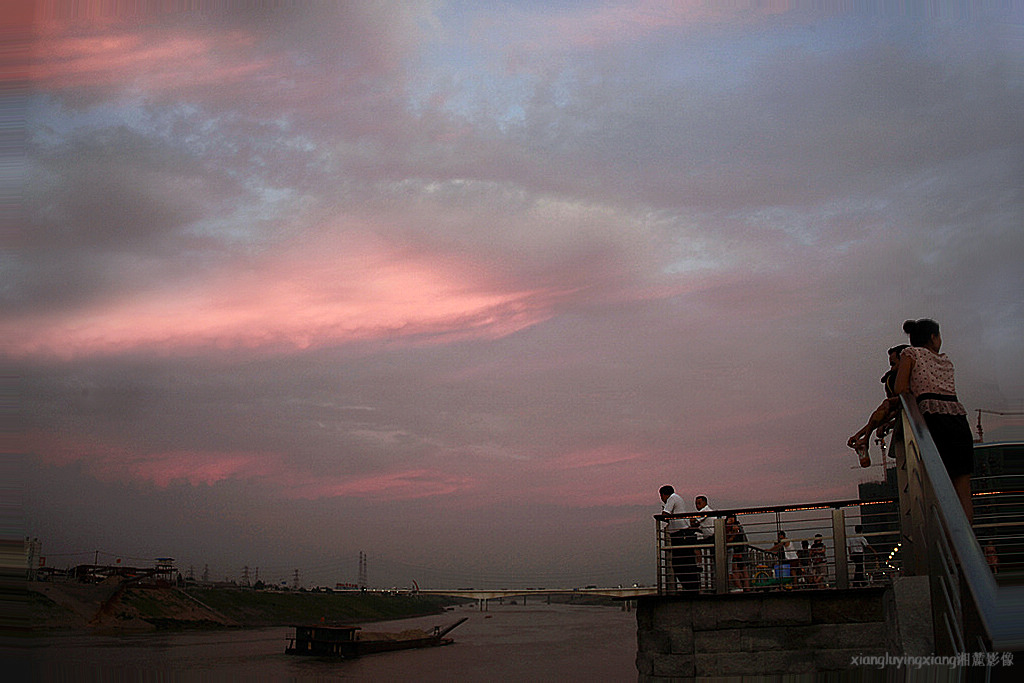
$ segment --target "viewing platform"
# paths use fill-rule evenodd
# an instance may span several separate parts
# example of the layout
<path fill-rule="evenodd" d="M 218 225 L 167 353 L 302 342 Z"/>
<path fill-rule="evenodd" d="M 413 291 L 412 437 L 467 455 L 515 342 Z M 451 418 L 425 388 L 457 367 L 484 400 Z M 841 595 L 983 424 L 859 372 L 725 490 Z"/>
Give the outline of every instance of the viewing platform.
<path fill-rule="evenodd" d="M 975 505 L 973 528 L 967 520 L 916 405 L 903 401 L 903 423 L 889 448 L 896 464 L 887 475 L 889 495 L 864 496 L 860 499 L 714 511 L 713 535 L 704 538 L 697 532 L 667 536 L 664 521 L 699 517 L 702 513 L 656 517 L 657 593 L 637 598 L 637 679 L 643 683 L 690 681 L 726 676 L 774 676 L 844 672 L 862 679 L 885 671 L 869 664 L 910 657 L 921 663 L 944 657 L 955 666 L 930 666 L 923 681 L 1004 680 L 1017 655 L 1017 667 L 1024 666 L 1024 497 L 1023 444 L 1011 445 L 1011 458 L 985 444 L 976 444 L 975 457 L 983 462 L 972 481 Z M 849 552 L 865 546 L 863 554 Z"/>

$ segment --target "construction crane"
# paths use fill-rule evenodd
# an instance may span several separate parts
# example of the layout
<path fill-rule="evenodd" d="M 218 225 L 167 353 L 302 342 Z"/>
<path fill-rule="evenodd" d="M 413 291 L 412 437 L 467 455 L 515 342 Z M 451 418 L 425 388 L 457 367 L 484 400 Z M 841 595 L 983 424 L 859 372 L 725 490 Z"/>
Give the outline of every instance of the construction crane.
<path fill-rule="evenodd" d="M 1020 416 L 1024 415 L 1024 412 L 1020 411 L 998 411 L 983 409 L 977 409 L 978 417 L 976 427 L 978 438 L 977 442 L 979 443 L 983 442 L 983 430 L 981 417 L 983 413 L 986 414 L 1004 416 Z"/>

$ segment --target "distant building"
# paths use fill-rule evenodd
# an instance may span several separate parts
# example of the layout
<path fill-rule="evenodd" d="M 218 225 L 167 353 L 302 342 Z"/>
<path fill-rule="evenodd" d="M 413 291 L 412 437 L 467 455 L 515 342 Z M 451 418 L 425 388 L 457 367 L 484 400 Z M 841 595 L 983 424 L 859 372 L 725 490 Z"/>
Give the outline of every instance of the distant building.
<path fill-rule="evenodd" d="M 974 444 L 975 468 L 972 480 L 972 487 L 975 492 L 1012 488 L 1019 489 L 1021 480 L 1019 477 L 1024 476 L 1024 442 L 995 442 L 991 443 L 978 443 Z"/>
<path fill-rule="evenodd" d="M 860 517 L 866 539 L 873 549 L 886 559 L 900 541 L 900 518 L 896 466 L 884 469 L 885 477 L 883 481 L 867 482 L 858 485 L 858 498 L 866 503 L 861 506 Z"/>
<path fill-rule="evenodd" d="M 31 538 L 25 537 L 26 566 L 27 570 L 27 580 L 32 581 L 38 580 L 38 570 L 42 565 L 44 561 L 42 554 L 42 546 L 41 541 L 37 538 Z"/>
<path fill-rule="evenodd" d="M 153 573 L 154 577 L 158 580 L 165 581 L 169 583 L 174 583 L 176 579 L 176 575 L 177 571 L 175 567 L 175 562 L 174 558 L 166 557 L 155 558 L 155 569 Z"/>
<path fill-rule="evenodd" d="M 1005 492 L 1024 490 L 1024 442 L 999 442 L 995 443 L 976 443 L 974 447 L 975 464 L 972 479 L 975 512 L 974 529 L 982 546 L 992 543 L 1000 560 L 1000 571 L 1024 569 L 1024 544 L 1016 527 L 1000 524 L 1000 520 L 1024 520 L 1024 496 L 1005 495 Z M 861 522 L 870 544 L 879 552 L 890 553 L 899 541 L 899 511 L 896 466 L 885 469 L 884 480 L 859 484 L 858 491 L 859 500 L 869 503 L 861 507 Z M 889 500 L 893 503 L 869 502 Z"/>
<path fill-rule="evenodd" d="M 1024 545 L 1019 526 L 1013 526 L 1011 522 L 1024 519 L 1024 495 L 1008 493 L 1024 491 L 1024 442 L 997 442 L 993 443 L 975 443 L 975 467 L 972 479 L 972 489 L 974 493 L 974 528 L 982 547 L 991 546 L 998 564 L 999 573 L 1024 570 Z"/>

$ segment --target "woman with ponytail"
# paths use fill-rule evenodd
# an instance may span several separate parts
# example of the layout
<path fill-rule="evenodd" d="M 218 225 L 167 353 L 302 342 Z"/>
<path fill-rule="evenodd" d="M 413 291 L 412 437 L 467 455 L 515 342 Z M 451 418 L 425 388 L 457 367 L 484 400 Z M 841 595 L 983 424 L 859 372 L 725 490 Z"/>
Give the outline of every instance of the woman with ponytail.
<path fill-rule="evenodd" d="M 964 408 L 956 396 L 953 365 L 946 355 L 939 352 L 942 343 L 938 324 L 932 319 L 907 320 L 902 327 L 909 336 L 911 346 L 901 351 L 894 389 L 897 394 L 910 393 L 916 401 L 952 482 L 969 522 L 973 521 L 973 508 L 971 500 L 971 474 L 973 470 L 973 438 Z"/>

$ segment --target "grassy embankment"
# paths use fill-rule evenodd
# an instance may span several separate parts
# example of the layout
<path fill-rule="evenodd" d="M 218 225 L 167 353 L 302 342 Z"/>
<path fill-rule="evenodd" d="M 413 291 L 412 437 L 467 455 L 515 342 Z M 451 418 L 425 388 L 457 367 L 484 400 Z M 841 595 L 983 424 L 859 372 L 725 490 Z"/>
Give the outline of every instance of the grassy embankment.
<path fill-rule="evenodd" d="M 350 592 L 321 593 L 307 592 L 281 592 L 221 589 L 187 589 L 188 594 L 232 620 L 248 626 L 303 624 L 309 623 L 346 624 L 395 619 L 441 613 L 445 607 L 457 601 L 445 596 L 402 595 Z"/>
<path fill-rule="evenodd" d="M 29 583 L 27 604 L 30 627 L 34 630 L 109 629 L 120 631 L 140 631 L 170 628 L 208 628 L 269 626 L 318 623 L 333 624 L 353 624 L 442 613 L 444 607 L 460 601 L 442 596 L 394 595 L 355 592 L 347 593 L 280 592 L 222 588 L 191 588 L 186 591 L 170 588 L 152 588 L 136 586 Z"/>

